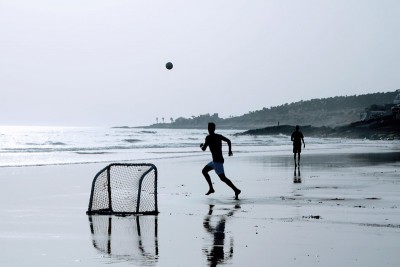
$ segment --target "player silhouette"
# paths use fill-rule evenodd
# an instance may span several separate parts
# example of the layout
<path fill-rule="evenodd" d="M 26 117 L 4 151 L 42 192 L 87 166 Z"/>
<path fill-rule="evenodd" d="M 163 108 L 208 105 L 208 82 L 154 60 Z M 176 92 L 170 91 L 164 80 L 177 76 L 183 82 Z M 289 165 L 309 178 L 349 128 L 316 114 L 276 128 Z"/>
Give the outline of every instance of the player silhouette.
<path fill-rule="evenodd" d="M 299 129 L 300 127 L 297 125 L 296 124 L 295 130 L 291 135 L 291 140 L 293 143 L 293 148 L 294 158 L 295 168 L 300 166 L 300 161 L 301 147 L 301 143 L 303 143 L 303 147 L 305 148 L 305 146 L 304 137 L 302 133 Z M 298 160 L 296 163 L 296 153 L 298 156 Z"/>
<path fill-rule="evenodd" d="M 205 139 L 205 143 L 200 145 L 200 147 L 204 152 L 209 146 L 212 156 L 212 161 L 207 164 L 203 169 L 202 172 L 209 186 L 209 191 L 205 194 L 208 195 L 214 193 L 215 191 L 213 187 L 210 175 L 208 173 L 212 170 L 214 170 L 221 180 L 225 183 L 234 191 L 235 195 L 235 199 L 238 199 L 238 197 L 241 192 L 225 175 L 223 166 L 224 160 L 222 152 L 222 140 L 228 144 L 229 150 L 228 155 L 231 156 L 233 155 L 231 147 L 231 141 L 227 138 L 222 135 L 215 133 L 216 125 L 211 122 L 208 125 L 208 129 L 209 135 Z"/>

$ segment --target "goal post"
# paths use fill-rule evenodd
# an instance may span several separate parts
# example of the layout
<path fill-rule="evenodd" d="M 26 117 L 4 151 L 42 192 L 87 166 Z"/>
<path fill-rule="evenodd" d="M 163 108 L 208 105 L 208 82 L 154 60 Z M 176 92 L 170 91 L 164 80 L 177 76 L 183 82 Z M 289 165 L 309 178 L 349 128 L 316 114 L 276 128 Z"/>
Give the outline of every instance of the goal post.
<path fill-rule="evenodd" d="M 158 214 L 157 191 L 157 169 L 155 165 L 148 163 L 113 163 L 100 170 L 93 179 L 91 192 L 87 214 L 89 215 L 96 214 L 110 215 L 114 214 L 116 215 L 147 214 L 151 215 Z"/>

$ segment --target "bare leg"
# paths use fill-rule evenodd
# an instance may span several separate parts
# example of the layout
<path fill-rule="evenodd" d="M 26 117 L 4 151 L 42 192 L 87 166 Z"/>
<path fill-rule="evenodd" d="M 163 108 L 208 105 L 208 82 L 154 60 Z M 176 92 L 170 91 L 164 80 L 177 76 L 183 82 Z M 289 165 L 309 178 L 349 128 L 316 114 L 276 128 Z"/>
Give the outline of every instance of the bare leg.
<path fill-rule="evenodd" d="M 300 168 L 300 152 L 298 152 L 298 165 Z"/>
<path fill-rule="evenodd" d="M 207 173 L 213 169 L 209 166 L 207 165 L 203 168 L 202 172 L 209 186 L 209 191 L 205 194 L 208 195 L 214 193 L 215 191 L 213 187 L 210 175 Z"/>
<path fill-rule="evenodd" d="M 295 169 L 297 167 L 296 158 L 296 153 L 294 153 L 294 157 Z"/>
<path fill-rule="evenodd" d="M 225 176 L 226 175 L 222 173 L 222 174 L 217 175 L 220 177 L 221 181 L 225 182 L 229 187 L 234 190 L 235 194 L 235 199 L 238 199 L 238 197 L 241 192 L 241 190 L 240 190 L 233 184 L 231 180 L 230 180 Z"/>

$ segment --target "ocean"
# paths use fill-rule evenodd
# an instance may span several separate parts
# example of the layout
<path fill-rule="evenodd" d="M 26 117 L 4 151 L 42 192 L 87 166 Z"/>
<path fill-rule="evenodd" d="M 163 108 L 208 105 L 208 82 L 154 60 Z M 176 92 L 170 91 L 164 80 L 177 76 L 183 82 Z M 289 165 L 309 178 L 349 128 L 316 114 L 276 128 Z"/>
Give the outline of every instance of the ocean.
<path fill-rule="evenodd" d="M 13 126 L 0 126 L 0 167 L 40 166 L 47 165 L 75 164 L 109 162 L 149 162 L 153 159 L 168 158 L 193 157 L 205 155 L 199 147 L 207 134 L 207 129 L 202 130 L 192 129 L 155 129 L 120 127 L 65 127 Z M 243 130 L 216 130 L 217 133 L 223 134 L 231 140 L 234 154 L 253 152 L 284 154 L 290 155 L 292 146 L 289 136 L 282 135 L 270 136 L 251 136 L 235 135 Z M 305 137 L 307 151 L 331 150 L 333 152 L 340 149 L 341 153 L 346 149 L 356 150 L 362 153 L 364 150 L 371 151 L 377 151 L 381 149 L 400 148 L 400 141 L 386 141 L 356 140 L 332 138 L 309 138 Z M 227 154 L 227 146 L 223 149 Z"/>

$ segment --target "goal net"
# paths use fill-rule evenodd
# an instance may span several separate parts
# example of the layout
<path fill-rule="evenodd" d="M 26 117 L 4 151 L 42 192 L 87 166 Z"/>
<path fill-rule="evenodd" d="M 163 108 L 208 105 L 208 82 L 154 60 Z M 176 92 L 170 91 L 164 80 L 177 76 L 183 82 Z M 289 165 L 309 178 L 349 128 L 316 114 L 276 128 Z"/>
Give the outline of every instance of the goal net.
<path fill-rule="evenodd" d="M 119 215 L 142 214 L 158 214 L 157 193 L 157 169 L 155 165 L 147 163 L 133 164 L 114 163 L 109 165 L 96 174 L 93 180 L 88 210 L 87 215 L 98 214 L 114 214 Z"/>

